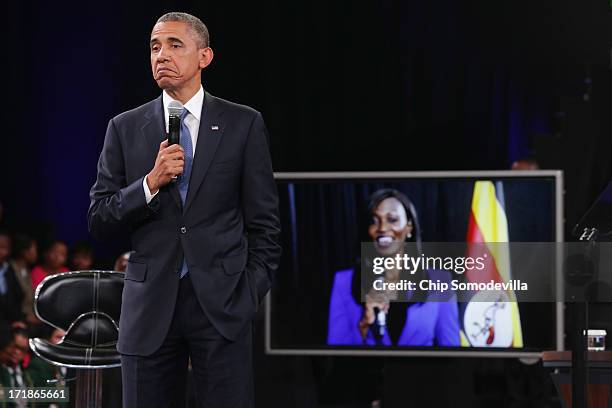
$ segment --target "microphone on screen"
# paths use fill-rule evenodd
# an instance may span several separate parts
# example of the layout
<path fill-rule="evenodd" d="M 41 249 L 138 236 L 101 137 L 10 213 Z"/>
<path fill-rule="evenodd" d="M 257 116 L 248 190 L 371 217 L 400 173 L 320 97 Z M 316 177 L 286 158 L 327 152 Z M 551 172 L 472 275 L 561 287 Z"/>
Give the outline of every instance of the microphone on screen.
<path fill-rule="evenodd" d="M 382 344 L 382 341 L 385 335 L 386 329 L 386 313 L 378 307 L 374 307 L 373 309 L 375 317 L 374 323 L 370 326 L 373 333 L 376 344 Z"/>
<path fill-rule="evenodd" d="M 168 145 L 180 144 L 181 115 L 183 110 L 183 106 L 179 101 L 172 100 L 168 105 L 169 118 L 168 123 Z M 172 182 L 176 182 L 178 177 L 174 175 Z"/>

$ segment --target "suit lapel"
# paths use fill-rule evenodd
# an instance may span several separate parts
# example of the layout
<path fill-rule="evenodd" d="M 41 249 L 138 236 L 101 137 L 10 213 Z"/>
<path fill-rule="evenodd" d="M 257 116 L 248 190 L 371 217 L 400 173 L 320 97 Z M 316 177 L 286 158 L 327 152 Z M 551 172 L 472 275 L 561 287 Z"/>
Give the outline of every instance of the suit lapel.
<path fill-rule="evenodd" d="M 146 112 L 145 116 L 146 122 L 141 129 L 144 135 L 147 139 L 147 145 L 150 149 L 150 153 L 153 157 L 157 157 L 160 143 L 167 138 L 162 97 L 160 96 L 154 101 L 150 110 Z M 182 201 L 176 183 L 171 183 L 163 188 L 167 188 L 179 208 L 182 208 Z"/>
<path fill-rule="evenodd" d="M 187 212 L 193 201 L 211 163 L 224 130 L 224 124 L 220 121 L 223 111 L 216 98 L 208 93 L 205 93 L 204 103 L 203 103 L 200 123 L 192 171 L 190 179 L 184 212 Z"/>

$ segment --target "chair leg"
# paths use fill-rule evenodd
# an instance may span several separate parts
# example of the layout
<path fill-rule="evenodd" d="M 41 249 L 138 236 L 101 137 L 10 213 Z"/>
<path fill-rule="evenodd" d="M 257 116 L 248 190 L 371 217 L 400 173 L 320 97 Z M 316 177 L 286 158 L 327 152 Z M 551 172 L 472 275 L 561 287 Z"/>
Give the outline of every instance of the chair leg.
<path fill-rule="evenodd" d="M 87 369 L 85 370 L 78 370 L 76 382 L 76 391 L 75 408 L 102 408 L 102 369 Z"/>

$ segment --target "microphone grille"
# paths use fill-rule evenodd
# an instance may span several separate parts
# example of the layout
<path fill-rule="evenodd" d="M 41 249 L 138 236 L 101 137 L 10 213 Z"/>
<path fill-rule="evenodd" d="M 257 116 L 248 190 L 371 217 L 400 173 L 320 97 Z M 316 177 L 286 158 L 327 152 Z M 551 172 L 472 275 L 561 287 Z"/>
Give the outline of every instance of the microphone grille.
<path fill-rule="evenodd" d="M 169 102 L 168 107 L 169 116 L 180 116 L 183 110 L 183 106 L 180 102 L 173 100 Z"/>

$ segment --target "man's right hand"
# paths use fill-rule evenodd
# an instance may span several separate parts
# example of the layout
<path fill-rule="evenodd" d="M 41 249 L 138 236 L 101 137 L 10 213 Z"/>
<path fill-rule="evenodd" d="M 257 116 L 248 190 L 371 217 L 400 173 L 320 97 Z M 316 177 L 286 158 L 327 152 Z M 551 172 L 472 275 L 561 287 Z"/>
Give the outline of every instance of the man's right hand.
<path fill-rule="evenodd" d="M 160 145 L 160 146 L 154 167 L 146 176 L 146 182 L 151 194 L 155 194 L 160 188 L 169 183 L 176 176 L 182 174 L 184 165 L 184 149 L 178 144 L 168 146 L 168 141 L 164 140 Z"/>

